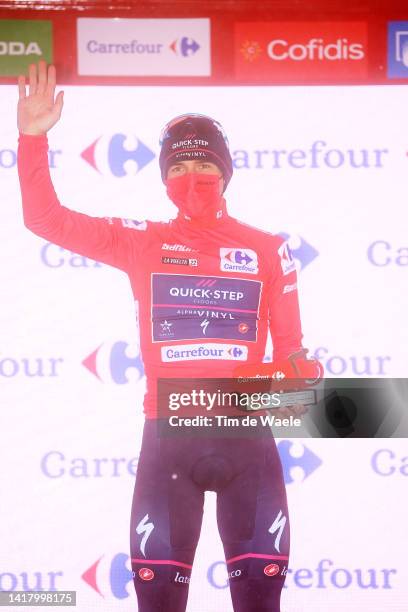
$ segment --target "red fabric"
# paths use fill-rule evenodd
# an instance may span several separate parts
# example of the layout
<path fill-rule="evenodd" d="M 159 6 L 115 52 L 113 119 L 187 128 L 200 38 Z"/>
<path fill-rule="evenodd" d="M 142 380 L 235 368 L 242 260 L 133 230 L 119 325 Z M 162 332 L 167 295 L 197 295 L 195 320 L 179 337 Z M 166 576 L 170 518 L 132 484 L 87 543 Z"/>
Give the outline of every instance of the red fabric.
<path fill-rule="evenodd" d="M 168 196 L 178 209 L 180 213 L 184 218 L 188 218 L 204 226 L 216 219 L 217 212 L 221 209 L 222 201 L 220 194 L 220 185 L 221 177 L 214 174 L 210 174 L 192 173 L 190 172 L 185 174 L 166 180 L 166 191 Z"/>
<path fill-rule="evenodd" d="M 254 228 L 224 214 L 207 228 L 197 227 L 180 217 L 167 223 L 151 222 L 140 224 L 117 218 L 93 218 L 60 205 L 50 178 L 47 154 L 48 146 L 46 136 L 19 136 L 18 163 L 25 225 L 36 234 L 51 242 L 82 255 L 125 271 L 129 277 L 134 297 L 139 303 L 140 343 L 147 380 L 147 390 L 144 404 L 146 417 L 156 416 L 156 383 L 158 377 L 167 378 L 232 377 L 238 363 L 262 363 L 269 325 L 274 347 L 274 359 L 283 359 L 300 350 L 302 337 L 296 284 L 296 272 L 281 238 Z"/>

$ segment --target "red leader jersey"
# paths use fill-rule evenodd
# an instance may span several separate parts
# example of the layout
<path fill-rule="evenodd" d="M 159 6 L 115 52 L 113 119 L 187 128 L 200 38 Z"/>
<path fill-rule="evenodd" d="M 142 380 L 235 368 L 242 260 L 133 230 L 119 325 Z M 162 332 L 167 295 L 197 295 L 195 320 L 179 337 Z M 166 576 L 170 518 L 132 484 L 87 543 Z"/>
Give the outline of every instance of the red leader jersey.
<path fill-rule="evenodd" d="M 287 245 L 283 239 L 240 222 L 228 215 L 223 201 L 223 213 L 211 226 L 198 228 L 180 216 L 169 222 L 136 221 L 118 218 L 95 218 L 61 206 L 54 190 L 49 173 L 47 136 L 19 135 L 18 164 L 25 225 L 36 234 L 59 246 L 95 260 L 118 268 L 127 273 L 138 309 L 140 345 L 147 381 L 144 408 L 147 417 L 156 417 L 157 378 L 231 378 L 237 365 L 262 363 L 269 328 L 272 338 L 275 360 L 284 359 L 303 348 L 296 281 L 295 264 Z"/>

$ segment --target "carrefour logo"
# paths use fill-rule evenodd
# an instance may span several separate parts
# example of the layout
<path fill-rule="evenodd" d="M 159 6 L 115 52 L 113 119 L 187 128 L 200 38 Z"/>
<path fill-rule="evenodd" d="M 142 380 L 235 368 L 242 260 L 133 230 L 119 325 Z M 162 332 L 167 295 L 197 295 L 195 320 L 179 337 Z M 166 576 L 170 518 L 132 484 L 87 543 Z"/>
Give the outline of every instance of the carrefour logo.
<path fill-rule="evenodd" d="M 373 242 L 367 247 L 367 258 L 372 265 L 378 267 L 387 267 L 392 266 L 401 267 L 408 266 L 408 246 L 395 245 L 386 240 L 379 239 Z"/>
<path fill-rule="evenodd" d="M 294 568 L 288 568 L 284 588 L 315 589 L 363 589 L 366 593 L 367 589 L 381 589 L 389 590 L 395 588 L 397 569 L 391 568 L 338 567 L 332 559 L 323 558 L 308 567 Z M 207 573 L 208 582 L 216 589 L 226 589 L 229 585 L 227 570 L 224 561 L 216 561 L 209 566 Z"/>
<path fill-rule="evenodd" d="M 124 599 L 130 596 L 126 588 L 127 584 L 133 579 L 132 572 L 127 568 L 126 564 L 129 559 L 129 555 L 122 553 L 118 553 L 112 558 L 108 572 L 110 588 L 113 596 L 118 599 Z M 102 597 L 105 597 L 99 587 L 97 577 L 98 567 L 103 558 L 103 555 L 95 562 L 82 574 L 81 578 L 94 590 Z"/>
<path fill-rule="evenodd" d="M 185 18 L 123 19 L 79 18 L 77 22 L 78 60 L 78 74 L 83 75 L 104 75 L 152 77 L 157 76 L 211 76 L 211 53 L 210 18 Z"/>
<path fill-rule="evenodd" d="M 130 381 L 128 375 L 133 372 L 136 376 L 136 380 L 140 380 L 144 375 L 144 371 L 143 364 L 140 352 L 138 348 L 122 341 L 118 341 L 113 343 L 103 343 L 82 361 L 83 366 L 102 382 L 110 381 L 116 384 L 126 384 Z"/>
<path fill-rule="evenodd" d="M 238 360 L 243 361 L 247 360 L 248 354 L 248 347 L 241 345 L 232 345 L 217 343 L 208 343 L 204 345 L 195 344 L 187 345 L 165 346 L 161 347 L 161 357 L 163 362 L 173 362 L 211 359 L 212 360 Z"/>
<path fill-rule="evenodd" d="M 241 272 L 253 274 L 258 274 L 258 265 L 257 254 L 252 249 L 242 249 L 220 248 L 220 261 L 221 259 L 220 267 L 221 271 L 228 272 Z"/>
<path fill-rule="evenodd" d="M 325 140 L 313 140 L 310 144 L 292 149 L 286 148 L 284 144 L 271 149 L 267 144 L 254 150 L 246 148 L 234 150 L 232 153 L 234 169 L 275 170 L 287 169 L 299 171 L 308 169 L 333 171 L 346 168 L 354 171 L 361 172 L 371 169 L 381 170 L 384 166 L 389 157 L 389 149 L 385 147 L 361 147 L 355 148 L 351 145 L 347 146 L 330 143 Z"/>
<path fill-rule="evenodd" d="M 298 480 L 298 476 L 301 475 L 301 481 L 305 480 L 316 470 L 321 466 L 322 461 L 317 455 L 304 445 L 299 443 L 294 443 L 288 440 L 282 440 L 277 445 L 278 450 L 282 465 L 284 476 L 285 484 L 290 484 Z"/>
<path fill-rule="evenodd" d="M 30 378 L 38 377 L 39 378 L 48 378 L 61 376 L 62 365 L 64 362 L 64 357 L 47 357 L 39 355 L 35 356 L 31 355 L 22 356 L 16 355 L 5 355 L 0 353 L 0 378 L 8 378 L 8 379 L 25 377 Z"/>
<path fill-rule="evenodd" d="M 391 448 L 381 448 L 374 453 L 371 458 L 371 466 L 373 471 L 379 476 L 388 477 L 392 476 L 397 477 L 408 477 L 408 457 L 405 453 L 400 455 L 395 453 Z"/>
<path fill-rule="evenodd" d="M 133 135 L 126 135 L 119 133 L 109 137 L 102 136 L 97 139 L 81 153 L 81 157 L 98 172 L 102 174 L 110 174 L 119 178 L 138 173 L 155 158 L 155 153 L 141 140 Z"/>
<path fill-rule="evenodd" d="M 325 372 L 333 376 L 365 377 L 369 376 L 380 377 L 378 376 L 390 376 L 389 369 L 392 359 L 390 355 L 366 355 L 357 354 L 351 355 L 333 354 L 329 347 L 320 346 L 310 353 L 323 364 Z"/>
<path fill-rule="evenodd" d="M 194 39 L 184 36 L 175 40 L 170 46 L 171 50 L 178 55 L 185 57 L 191 56 L 195 54 L 199 50 L 200 46 Z"/>
<path fill-rule="evenodd" d="M 381 170 L 385 167 L 389 157 L 390 150 L 386 147 L 353 149 L 350 145 L 345 149 L 338 146 L 330 146 L 325 140 L 315 140 L 310 146 L 294 149 L 285 149 L 283 145 L 276 149 L 269 149 L 265 146 L 262 150 L 245 148 L 235 150 L 231 152 L 234 170 L 283 170 L 287 169 L 297 171 L 310 169 L 335 171 L 345 168 L 359 172 L 366 170 Z M 127 135 L 118 133 L 111 136 L 100 136 L 82 151 L 81 157 L 98 172 L 104 175 L 112 175 L 120 178 L 129 175 L 137 174 L 157 156 L 137 135 Z M 15 167 L 17 158 L 15 149 L 11 148 L 0 149 L 0 168 L 10 169 Z M 50 168 L 57 167 L 55 157 L 62 154 L 62 150 L 55 150 L 49 149 L 48 155 Z"/>
<path fill-rule="evenodd" d="M 289 259 L 291 263 L 294 260 L 297 265 L 298 270 L 301 271 L 311 263 L 315 259 L 318 257 L 319 253 L 316 249 L 301 236 L 294 234 L 289 234 L 284 232 L 280 232 L 279 235 L 287 241 L 287 245 L 289 248 L 290 255 Z"/>
<path fill-rule="evenodd" d="M 16 573 L 15 567 L 7 567 L 6 560 L 3 560 L 0 572 L 0 592 L 29 591 L 33 590 L 40 591 L 61 591 L 64 587 L 66 578 L 63 571 L 53 571 L 49 568 L 45 569 L 42 563 L 40 571 L 39 568 L 33 569 L 33 564 L 30 562 L 28 570 L 22 571 L 23 567 L 21 565 Z M 23 603 L 19 603 L 17 607 L 23 606 Z M 0 606 L 5 604 L 4 598 Z"/>
<path fill-rule="evenodd" d="M 118 478 L 130 476 L 134 479 L 136 472 L 139 457 L 135 456 L 130 458 L 125 458 L 121 456 L 102 457 L 88 456 L 70 456 L 61 450 L 48 450 L 41 458 L 40 467 L 41 474 L 46 478 L 57 479 L 110 478 Z"/>

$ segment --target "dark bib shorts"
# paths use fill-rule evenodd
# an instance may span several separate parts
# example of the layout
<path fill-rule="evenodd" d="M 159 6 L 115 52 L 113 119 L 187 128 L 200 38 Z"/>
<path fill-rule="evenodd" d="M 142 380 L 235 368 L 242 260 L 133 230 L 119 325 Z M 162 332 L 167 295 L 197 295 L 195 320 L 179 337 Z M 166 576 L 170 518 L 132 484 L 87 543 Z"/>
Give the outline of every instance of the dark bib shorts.
<path fill-rule="evenodd" d="M 224 549 L 234 612 L 280 612 L 280 595 L 284 583 L 289 553 L 289 522 L 285 487 L 280 459 L 272 433 L 263 426 L 261 435 L 248 437 L 248 427 L 239 426 L 233 437 L 210 436 L 193 430 L 176 436 L 159 434 L 157 420 L 146 420 L 133 497 L 130 538 L 133 576 L 140 612 L 184 612 L 186 608 L 191 571 L 202 522 L 205 490 L 217 492 L 217 522 Z"/>

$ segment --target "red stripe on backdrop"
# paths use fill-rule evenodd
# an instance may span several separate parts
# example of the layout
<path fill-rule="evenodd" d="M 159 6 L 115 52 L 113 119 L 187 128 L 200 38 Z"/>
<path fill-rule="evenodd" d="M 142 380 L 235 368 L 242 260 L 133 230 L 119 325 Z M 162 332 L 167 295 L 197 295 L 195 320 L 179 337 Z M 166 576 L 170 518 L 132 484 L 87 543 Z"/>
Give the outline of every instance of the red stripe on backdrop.
<path fill-rule="evenodd" d="M 257 22 L 262 25 L 268 22 L 301 22 L 305 23 L 332 22 L 358 22 L 367 24 L 367 74 L 350 76 L 346 70 L 336 76 L 308 77 L 291 80 L 290 85 L 381 84 L 397 85 L 408 82 L 408 78 L 387 78 L 387 35 L 388 21 L 408 21 L 408 8 L 406 0 L 356 0 L 352 3 L 346 3 L 342 0 L 265 0 L 261 3 L 255 3 L 251 0 L 237 0 L 233 3 L 229 2 L 205 0 L 199 3 L 192 0 L 175 0 L 171 1 L 153 0 L 124 0 L 120 2 L 99 0 L 49 0 L 46 6 L 41 5 L 41 11 L 32 9 L 32 2 L 15 0 L 2 3 L 1 19 L 51 20 L 53 27 L 53 49 L 59 84 L 114 85 L 259 85 L 259 78 L 249 70 L 244 75 L 237 72 L 234 60 L 236 53 L 234 38 L 235 25 L 247 22 Z M 77 18 L 109 18 L 209 18 L 211 22 L 211 76 L 80 76 L 77 72 Z M 270 80 L 261 84 L 288 84 L 287 79 L 272 75 Z M 0 84 L 16 84 L 16 77 L 0 75 Z M 29 61 L 38 61 L 38 57 L 31 56 Z"/>

